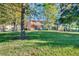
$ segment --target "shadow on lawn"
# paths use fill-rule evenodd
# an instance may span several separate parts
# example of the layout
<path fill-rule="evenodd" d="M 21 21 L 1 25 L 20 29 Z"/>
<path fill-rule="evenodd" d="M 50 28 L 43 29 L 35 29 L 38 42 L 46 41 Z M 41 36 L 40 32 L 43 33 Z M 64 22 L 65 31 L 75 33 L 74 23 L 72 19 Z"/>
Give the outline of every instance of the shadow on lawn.
<path fill-rule="evenodd" d="M 11 40 L 17 40 L 19 36 L 18 34 L 21 34 L 18 32 L 12 32 L 6 33 L 7 32 L 3 33 L 0 33 L 0 42 L 9 42 Z"/>
<path fill-rule="evenodd" d="M 45 45 L 54 47 L 58 46 L 62 47 L 69 46 L 74 46 L 75 48 L 79 48 L 79 34 L 77 34 L 65 33 L 51 32 L 30 32 L 32 33 L 27 33 L 29 34 L 29 38 L 27 39 L 31 40 L 35 39 L 33 40 L 43 41 L 47 41 L 43 43 L 39 42 L 41 43 L 37 42 L 39 43 L 36 42 L 36 45 L 41 46 L 47 46 Z M 32 36 L 32 34 L 33 34 L 33 35 Z"/>
<path fill-rule="evenodd" d="M 29 32 L 27 33 L 28 37 L 27 35 L 28 40 L 34 40 L 43 41 L 41 42 L 36 42 L 34 43 L 38 46 L 47 46 L 45 45 L 53 47 L 60 46 L 60 47 L 71 46 L 71 45 L 75 47 L 75 48 L 79 48 L 79 34 L 75 34 L 65 33 L 51 32 Z M 10 40 L 14 41 L 12 40 L 17 40 L 20 35 L 20 33 L 18 32 L 13 32 L 11 33 L 0 33 L 0 42 L 9 42 Z M 45 41 L 45 42 L 44 43 L 44 41 Z"/>

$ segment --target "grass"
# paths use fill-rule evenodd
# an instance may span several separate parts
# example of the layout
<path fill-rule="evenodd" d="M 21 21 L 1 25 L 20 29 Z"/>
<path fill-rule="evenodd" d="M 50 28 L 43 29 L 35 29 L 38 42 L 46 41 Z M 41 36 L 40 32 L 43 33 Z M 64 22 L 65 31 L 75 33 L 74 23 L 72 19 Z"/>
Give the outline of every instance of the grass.
<path fill-rule="evenodd" d="M 0 55 L 11 56 L 79 56 L 79 33 L 77 32 L 78 33 L 74 32 L 62 32 L 48 31 L 38 31 L 38 32 L 36 31 L 34 32 L 27 32 L 28 39 L 22 40 L 18 38 L 16 37 L 18 37 L 20 33 L 18 32 L 12 32 L 0 33 Z"/>

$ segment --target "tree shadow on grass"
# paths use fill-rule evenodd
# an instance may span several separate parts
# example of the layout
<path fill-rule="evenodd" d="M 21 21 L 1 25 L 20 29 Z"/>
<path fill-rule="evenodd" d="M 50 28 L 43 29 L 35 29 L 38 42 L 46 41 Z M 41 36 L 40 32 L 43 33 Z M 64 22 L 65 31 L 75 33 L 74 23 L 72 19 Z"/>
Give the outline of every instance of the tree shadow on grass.
<path fill-rule="evenodd" d="M 65 33 L 51 32 L 31 32 L 33 33 L 29 33 L 28 32 L 29 36 L 28 40 L 34 40 L 43 41 L 47 41 L 45 43 L 41 43 L 37 42 L 36 45 L 41 46 L 52 46 L 50 47 L 58 46 L 62 47 L 69 46 L 73 46 L 75 48 L 79 48 L 79 34 Z"/>
<path fill-rule="evenodd" d="M 0 42 L 9 42 L 11 40 L 17 40 L 19 37 L 19 32 L 6 32 L 8 33 L 4 32 L 6 33 L 0 33 Z"/>
<path fill-rule="evenodd" d="M 26 33 L 27 34 L 27 38 L 28 40 L 38 40 L 38 42 L 35 42 L 35 43 L 37 46 L 51 46 L 51 47 L 54 47 L 54 46 L 60 46 L 60 47 L 71 46 L 71 45 L 74 46 L 75 48 L 79 48 L 79 34 L 71 34 L 71 33 L 58 33 L 58 32 L 28 32 Z M 19 32 L 12 32 L 12 33 L 0 33 L 0 42 L 9 42 L 11 40 L 12 42 L 13 40 L 19 40 L 20 34 Z M 40 41 L 44 42 L 44 43 L 39 42 Z M 45 42 L 44 42 L 45 41 Z"/>

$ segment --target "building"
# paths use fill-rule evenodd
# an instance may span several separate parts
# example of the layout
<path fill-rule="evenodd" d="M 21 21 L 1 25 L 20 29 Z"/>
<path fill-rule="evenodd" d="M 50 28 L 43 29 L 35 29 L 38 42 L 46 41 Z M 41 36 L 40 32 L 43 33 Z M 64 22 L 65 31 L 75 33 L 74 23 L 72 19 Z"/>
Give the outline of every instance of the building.
<path fill-rule="evenodd" d="M 38 20 L 39 21 L 33 20 L 29 20 L 27 23 L 26 28 L 27 26 L 27 30 L 41 30 L 43 26 L 42 21 Z"/>

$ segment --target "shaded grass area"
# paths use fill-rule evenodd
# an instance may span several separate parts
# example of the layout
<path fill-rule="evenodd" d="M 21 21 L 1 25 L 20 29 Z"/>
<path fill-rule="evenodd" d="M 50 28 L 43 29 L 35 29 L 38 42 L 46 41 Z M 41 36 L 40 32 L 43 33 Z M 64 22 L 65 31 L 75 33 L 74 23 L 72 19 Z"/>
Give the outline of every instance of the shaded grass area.
<path fill-rule="evenodd" d="M 11 40 L 17 40 L 15 39 L 19 38 L 20 34 L 19 32 L 4 32 L 0 33 L 0 42 L 7 42 Z"/>
<path fill-rule="evenodd" d="M 27 37 L 28 38 L 24 40 L 18 39 L 16 38 L 20 36 L 20 33 L 18 32 L 13 32 L 7 33 L 9 32 L 5 33 L 0 33 L 0 55 L 19 55 L 17 56 L 22 55 L 28 55 L 43 56 L 79 56 L 79 33 L 75 33 L 71 32 L 73 33 L 60 32 L 46 31 L 40 31 L 36 32 L 28 32 L 26 33 Z"/>

